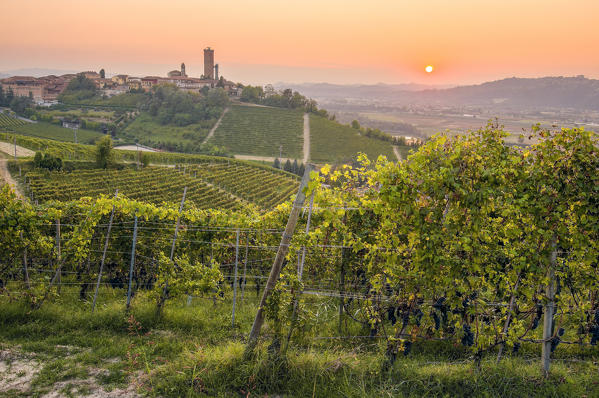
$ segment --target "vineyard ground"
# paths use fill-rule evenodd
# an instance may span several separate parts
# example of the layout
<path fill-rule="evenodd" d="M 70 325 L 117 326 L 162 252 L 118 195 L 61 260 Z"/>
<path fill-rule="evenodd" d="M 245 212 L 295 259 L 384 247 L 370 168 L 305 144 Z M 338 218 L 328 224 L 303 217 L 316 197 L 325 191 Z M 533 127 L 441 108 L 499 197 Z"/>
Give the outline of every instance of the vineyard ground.
<path fill-rule="evenodd" d="M 519 356 L 507 356 L 497 365 L 494 355 L 483 359 L 478 369 L 461 348 L 442 347 L 432 342 L 421 345 L 415 344 L 409 356 L 399 358 L 391 370 L 382 372 L 381 344 L 339 339 L 308 339 L 309 343 L 291 345 L 285 357 L 269 357 L 267 346 L 272 334 L 272 329 L 264 329 L 265 342 L 261 344 L 254 359 L 243 359 L 244 343 L 256 310 L 255 292 L 246 296 L 246 302 L 238 305 L 235 327 L 231 327 L 231 302 L 229 296 L 215 303 L 209 298 L 195 298 L 188 307 L 184 299 L 171 301 L 160 318 L 156 315 L 154 299 L 142 292 L 136 294 L 129 316 L 124 309 L 125 290 L 104 288 L 100 291 L 99 306 L 92 315 L 89 300 L 78 300 L 78 288 L 63 286 L 62 295 L 35 312 L 20 301 L 6 296 L 0 299 L 0 384 L 0 397 L 53 396 L 131 397 L 145 395 L 166 397 L 241 396 L 321 397 L 407 396 L 445 396 L 584 397 L 598 396 L 597 363 L 592 360 L 569 361 L 565 358 L 554 361 L 550 378 L 544 378 L 539 367 L 537 351 L 523 347 Z M 335 304 L 324 299 L 320 303 L 331 314 L 320 332 L 327 334 L 336 328 Z M 23 383 L 7 382 L 16 379 Z"/>

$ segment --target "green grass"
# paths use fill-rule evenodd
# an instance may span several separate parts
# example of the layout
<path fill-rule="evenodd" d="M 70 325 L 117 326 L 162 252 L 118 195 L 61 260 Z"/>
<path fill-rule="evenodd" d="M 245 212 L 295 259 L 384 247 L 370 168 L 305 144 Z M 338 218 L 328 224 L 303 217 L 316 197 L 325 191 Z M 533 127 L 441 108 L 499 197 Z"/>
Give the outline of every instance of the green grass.
<path fill-rule="evenodd" d="M 44 122 L 39 122 L 37 123 L 29 123 L 12 128 L 19 134 L 20 134 L 66 142 L 74 142 L 74 130 Z M 92 130 L 78 129 L 77 132 L 77 143 L 92 144 L 99 138 L 103 136 L 103 134 Z"/>
<path fill-rule="evenodd" d="M 156 121 L 148 114 L 141 114 L 119 135 L 130 141 L 138 139 L 140 143 L 157 148 L 192 152 L 185 149 L 194 149 L 203 141 L 216 121 L 211 120 L 182 127 L 167 125 L 162 125 Z"/>
<path fill-rule="evenodd" d="M 77 300 L 77 288 L 63 287 L 62 294 L 34 312 L 17 298 L 0 297 L 0 348 L 39 359 L 41 368 L 26 396 L 37 396 L 54 389 L 57 382 L 67 383 L 90 377 L 94 369 L 103 371 L 94 377 L 104 389 L 123 388 L 132 379 L 136 380 L 140 393 L 165 397 L 219 397 L 279 395 L 283 397 L 530 397 L 599 397 L 597 356 L 575 362 L 554 360 L 549 378 L 542 376 L 537 352 L 528 351 L 520 356 L 508 355 L 497 365 L 494 354 L 483 359 L 477 368 L 463 351 L 451 348 L 442 350 L 434 343 L 416 344 L 410 356 L 399 358 L 391 369 L 382 371 L 382 344 L 339 340 L 311 340 L 306 344 L 292 344 L 285 356 L 270 356 L 267 347 L 273 333 L 267 323 L 254 357 L 244 358 L 244 340 L 248 333 L 256 310 L 255 294 L 246 297 L 246 302 L 237 306 L 235 327 L 231 327 L 231 306 L 230 295 L 214 304 L 209 298 L 196 298 L 188 308 L 184 298 L 171 300 L 160 317 L 155 310 L 155 301 L 142 291 L 134 297 L 130 314 L 140 325 L 133 330 L 124 307 L 124 289 L 101 288 L 97 310 L 92 315 L 89 300 Z M 333 315 L 331 325 L 323 325 L 325 334 L 335 327 L 336 321 Z M 335 312 L 334 298 L 332 302 L 330 311 Z"/>
<path fill-rule="evenodd" d="M 282 157 L 301 159 L 303 147 L 303 115 L 300 111 L 277 108 L 241 106 L 231 106 L 214 135 L 209 142 L 226 148 L 231 152 L 237 154 L 273 157 L 279 157 L 279 147 L 282 146 Z"/>
<path fill-rule="evenodd" d="M 365 153 L 370 159 L 374 160 L 380 155 L 384 155 L 390 160 L 394 161 L 396 160 L 391 143 L 358 135 L 357 130 L 319 116 L 310 115 L 311 147 L 310 157 L 313 162 L 333 163 L 342 163 L 354 160 L 359 152 Z"/>

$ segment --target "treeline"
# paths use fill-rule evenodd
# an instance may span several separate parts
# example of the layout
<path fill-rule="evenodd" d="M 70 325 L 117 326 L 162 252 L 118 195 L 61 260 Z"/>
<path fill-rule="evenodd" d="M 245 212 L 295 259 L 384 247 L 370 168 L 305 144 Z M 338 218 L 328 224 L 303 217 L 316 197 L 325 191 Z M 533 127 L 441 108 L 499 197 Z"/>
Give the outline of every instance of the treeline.
<path fill-rule="evenodd" d="M 22 116 L 29 117 L 31 113 L 27 110 L 33 105 L 33 96 L 30 91 L 29 96 L 16 96 L 13 91 L 10 87 L 6 91 L 0 84 L 0 106 L 4 107 L 8 107 L 17 114 Z"/>
<path fill-rule="evenodd" d="M 240 99 L 241 101 L 269 106 L 292 109 L 296 109 L 311 113 L 317 114 L 324 117 L 330 117 L 327 111 L 323 109 L 318 109 L 317 103 L 315 100 L 305 97 L 298 92 L 290 89 L 286 89 L 281 92 L 269 91 L 267 94 L 261 86 L 254 86 L 248 85 L 243 88 Z"/>
<path fill-rule="evenodd" d="M 203 95 L 192 93 L 186 91 L 180 90 L 174 85 L 165 84 L 156 86 L 148 95 L 148 99 L 144 105 L 142 105 L 142 110 L 146 111 L 160 123 L 164 125 L 169 124 L 179 126 L 185 126 L 205 120 L 215 119 L 219 117 L 225 107 L 228 105 L 229 101 L 227 94 L 222 88 L 217 88 L 209 90 L 205 90 Z"/>
<path fill-rule="evenodd" d="M 305 165 L 302 163 L 298 163 L 296 158 L 292 164 L 288 158 L 284 164 L 276 157 L 273 164 L 273 167 L 279 169 L 295 174 L 299 176 L 303 176 L 305 169 Z"/>
<path fill-rule="evenodd" d="M 58 100 L 65 103 L 76 103 L 80 101 L 92 98 L 98 95 L 98 90 L 94 82 L 86 77 L 83 73 L 75 75 L 77 76 L 71 80 L 63 92 L 58 96 Z"/>
<path fill-rule="evenodd" d="M 402 136 L 393 136 L 377 128 L 366 128 L 361 126 L 357 120 L 353 120 L 350 125 L 353 128 L 359 131 L 361 135 L 372 138 L 402 146 L 407 146 L 406 138 Z M 408 146 L 418 146 L 416 143 L 412 143 Z"/>

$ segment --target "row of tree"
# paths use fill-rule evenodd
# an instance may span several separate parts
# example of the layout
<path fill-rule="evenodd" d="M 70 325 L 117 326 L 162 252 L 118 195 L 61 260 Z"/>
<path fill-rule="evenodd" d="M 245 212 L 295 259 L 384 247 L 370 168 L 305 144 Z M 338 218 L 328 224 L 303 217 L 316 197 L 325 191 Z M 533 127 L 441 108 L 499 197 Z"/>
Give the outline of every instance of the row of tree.
<path fill-rule="evenodd" d="M 292 109 L 300 109 L 306 112 L 317 114 L 324 117 L 330 117 L 327 111 L 323 109 L 318 109 L 318 105 L 316 101 L 302 95 L 298 92 L 290 89 L 286 89 L 280 92 L 272 91 L 266 94 L 262 86 L 254 86 L 248 85 L 243 88 L 240 99 L 241 101 L 277 107 Z"/>
<path fill-rule="evenodd" d="M 288 158 L 285 163 L 281 163 L 281 161 L 277 158 L 275 158 L 273 165 L 274 168 L 281 169 L 288 172 L 295 174 L 299 176 L 303 176 L 305 169 L 305 165 L 302 163 L 298 163 L 296 158 L 292 164 Z"/>

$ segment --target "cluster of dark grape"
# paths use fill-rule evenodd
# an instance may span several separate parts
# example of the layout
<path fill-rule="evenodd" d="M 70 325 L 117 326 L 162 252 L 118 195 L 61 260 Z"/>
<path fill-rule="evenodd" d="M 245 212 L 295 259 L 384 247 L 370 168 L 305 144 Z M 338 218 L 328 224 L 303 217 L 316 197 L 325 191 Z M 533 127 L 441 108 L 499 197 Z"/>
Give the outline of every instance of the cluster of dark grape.
<path fill-rule="evenodd" d="M 551 341 L 551 352 L 553 353 L 554 351 L 561 341 L 561 337 L 564 335 L 565 331 L 565 329 L 564 328 L 560 328 L 558 331 L 557 336 L 554 337 Z"/>
<path fill-rule="evenodd" d="M 543 309 L 542 305 L 538 304 L 537 303 L 535 318 L 533 318 L 531 329 L 531 330 L 535 330 L 538 326 L 541 318 L 543 314 Z"/>
<path fill-rule="evenodd" d="M 419 308 L 415 310 L 410 311 L 410 309 L 402 306 L 395 307 L 392 306 L 387 308 L 387 319 L 392 322 L 390 324 L 395 325 L 399 318 L 402 322 L 402 327 L 404 328 L 408 325 L 411 313 L 414 317 L 414 321 L 417 326 L 420 326 L 423 313 Z"/>
<path fill-rule="evenodd" d="M 445 325 L 447 322 L 448 317 L 447 313 L 448 307 L 445 303 L 445 297 L 440 297 L 432 306 L 433 310 L 431 311 L 431 315 L 435 323 L 435 330 L 439 330 L 442 324 Z M 436 312 L 441 312 L 441 319 L 437 313 Z"/>
<path fill-rule="evenodd" d="M 471 331 L 471 329 L 470 325 L 464 323 L 463 327 L 464 335 L 461 340 L 462 345 L 467 346 L 472 346 L 474 343 L 474 335 Z"/>

